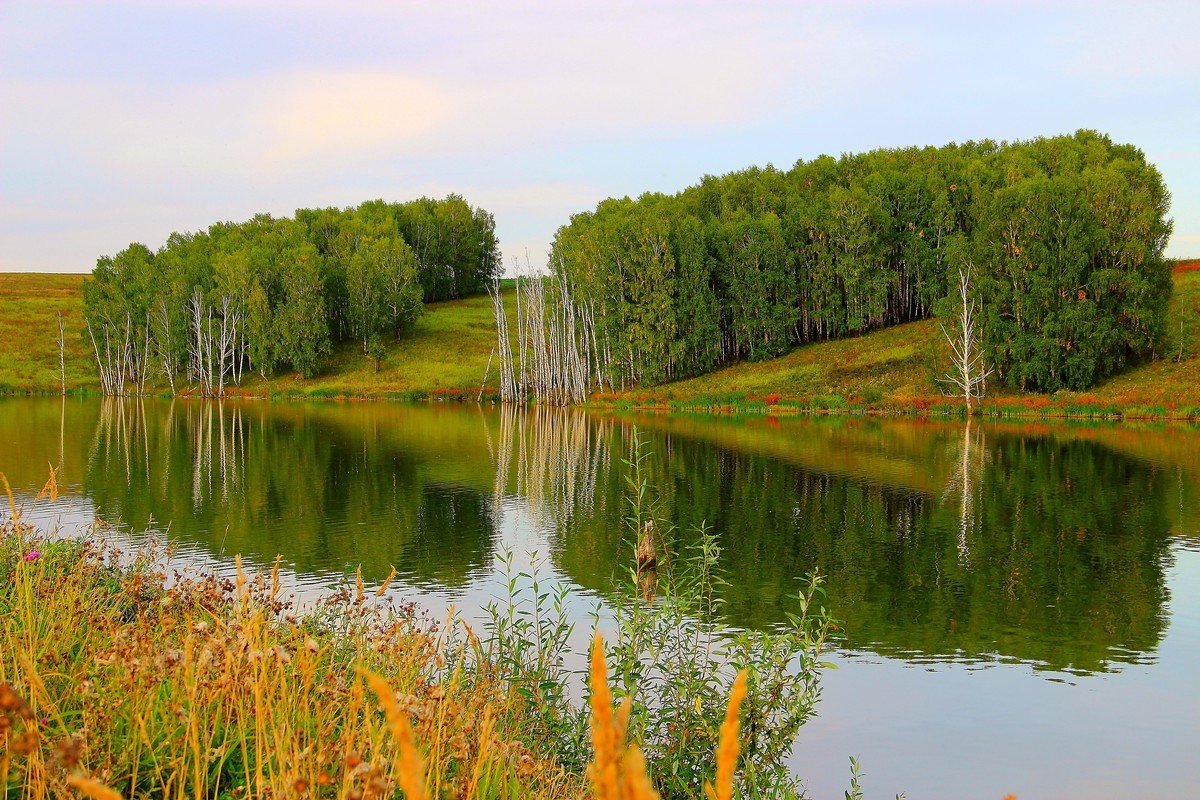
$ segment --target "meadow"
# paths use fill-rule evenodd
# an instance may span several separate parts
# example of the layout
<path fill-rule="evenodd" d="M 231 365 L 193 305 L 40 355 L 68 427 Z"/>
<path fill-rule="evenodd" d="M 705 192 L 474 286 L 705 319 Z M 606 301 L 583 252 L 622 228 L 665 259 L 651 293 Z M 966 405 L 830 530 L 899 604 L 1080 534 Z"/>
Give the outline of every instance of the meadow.
<path fill-rule="evenodd" d="M 296 375 L 282 374 L 266 379 L 251 373 L 243 385 L 232 390 L 234 395 L 333 398 L 339 397 L 409 399 L 442 396 L 476 399 L 496 339 L 491 301 L 482 295 L 428 304 L 415 329 L 399 341 L 390 341 L 378 372 L 357 345 L 339 346 L 322 374 L 307 380 Z M 56 311 L 64 312 L 67 383 L 68 391 L 100 391 L 94 360 L 84 324 L 81 288 L 87 276 L 13 273 L 0 275 L 0 373 L 0 392 L 15 394 L 59 393 L 60 383 Z M 158 391 L 166 391 L 165 381 L 152 375 Z"/>
<path fill-rule="evenodd" d="M 922 320 L 850 338 L 801 346 L 776 359 L 741 363 L 695 378 L 650 388 L 593 396 L 594 406 L 724 413 L 764 413 L 829 412 L 961 415 L 961 402 L 945 396 L 937 379 L 948 369 L 947 349 L 936 320 Z M 495 342 L 491 302 L 485 295 L 428 304 L 414 331 L 389 344 L 378 371 L 357 346 L 338 347 L 323 373 L 309 380 L 287 373 L 266 378 L 252 374 L 232 394 L 256 397 L 334 399 L 477 399 Z M 1178 264 L 1165 337 L 1157 358 L 1110 379 L 1088 392 L 1020 393 L 992 382 L 989 395 L 980 405 L 981 414 L 1002 417 L 1195 418 L 1200 416 L 1200 259 Z M 68 391 L 98 391 L 99 385 L 82 321 L 81 275 L 4 274 L 0 284 L 0 393 L 58 393 L 57 311 L 63 311 L 66 328 L 66 369 Z M 493 363 L 486 396 L 494 395 L 498 364 Z"/>

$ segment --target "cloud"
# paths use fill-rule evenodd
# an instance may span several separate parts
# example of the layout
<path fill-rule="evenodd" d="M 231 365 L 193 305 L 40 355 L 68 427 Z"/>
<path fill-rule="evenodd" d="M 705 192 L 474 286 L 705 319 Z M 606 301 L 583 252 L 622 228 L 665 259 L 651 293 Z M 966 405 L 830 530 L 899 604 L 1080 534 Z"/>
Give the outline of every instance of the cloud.
<path fill-rule="evenodd" d="M 711 6 L 693 15 L 668 6 L 584 7 L 526 6 L 513 10 L 482 6 L 463 16 L 359 10 L 362 24 L 406 33 L 408 42 L 426 35 L 445 37 L 445 44 L 423 60 L 407 61 L 398 54 L 366 69 L 315 58 L 303 68 L 275 67 L 246 78 L 174 81 L 147 74 L 138 79 L 44 80 L 35 74 L 5 79 L 0 88 L 5 107 L 23 109 L 0 122 L 4 150 L 36 142 L 32 150 L 66 152 L 122 179 L 143 175 L 150 184 L 183 180 L 267 179 L 292 172 L 341 170 L 376 159 L 447 158 L 532 151 L 539 147 L 569 148 L 581 142 L 672 136 L 746 128 L 783 113 L 797 113 L 823 104 L 851 102 L 855 88 L 894 68 L 905 49 L 884 36 L 833 23 L 814 10 L 787 16 L 785 24 L 758 9 Z M 444 31 L 456 21 L 463 30 Z"/>
<path fill-rule="evenodd" d="M 350 158 L 369 156 L 389 148 L 402 148 L 444 127 L 449 104 L 432 83 L 403 74 L 351 72 L 331 73 L 298 73 L 159 89 L 121 84 L 10 81 L 2 88 L 5 107 L 23 109 L 5 122 L 5 138 L 10 143 L 26 142 L 77 156 L 119 175 L 191 174 L 222 178 L 262 176 L 292 169 L 296 163 L 316 156 Z"/>
<path fill-rule="evenodd" d="M 400 146 L 443 129 L 449 117 L 449 98 L 431 82 L 402 74 L 345 72 L 292 75 L 279 88 L 255 86 L 250 100 L 265 99 L 261 131 L 267 141 L 266 154 L 269 161 L 285 164 L 294 160 L 319 154 L 362 153 Z"/>
<path fill-rule="evenodd" d="M 457 191 L 494 212 L 507 253 L 539 256 L 557 226 L 609 194 L 679 188 L 703 174 L 771 160 L 784 165 L 819 152 L 986 136 L 1034 135 L 1095 125 L 1140 143 L 1152 154 L 1186 150 L 1168 175 L 1180 209 L 1196 206 L 1189 182 L 1196 159 L 1184 139 L 1192 129 L 1200 53 L 1189 39 L 1196 13 L 1183 5 L 1130 9 L 1077 4 L 1025 5 L 927 3 L 601 2 L 348 3 L 335 9 L 314 0 L 230 0 L 165 4 L 142 1 L 97 5 L 8 3 L 0 13 L 0 255 L 5 265 L 53 253 L 74 268 L 133 239 L 157 243 L 169 232 L 266 211 Z"/>

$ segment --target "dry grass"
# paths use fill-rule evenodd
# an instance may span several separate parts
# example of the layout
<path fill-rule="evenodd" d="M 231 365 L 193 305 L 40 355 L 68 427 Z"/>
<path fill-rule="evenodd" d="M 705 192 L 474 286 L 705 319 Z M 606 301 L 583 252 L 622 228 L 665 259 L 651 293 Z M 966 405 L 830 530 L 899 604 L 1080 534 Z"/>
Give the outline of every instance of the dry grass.
<path fill-rule="evenodd" d="M 411 610 L 386 605 L 358 579 L 313 613 L 297 615 L 281 597 L 278 572 L 248 577 L 236 558 L 236 579 L 166 575 L 160 553 L 141 553 L 131 567 L 118 552 L 91 542 L 53 540 L 22 523 L 20 508 L 8 491 L 9 518 L 0 529 L 0 782 L 7 793 L 33 799 L 72 796 L 111 800 L 122 797 L 211 798 L 337 797 L 342 798 L 583 798 L 587 784 L 550 761 L 536 759 L 518 741 L 524 702 L 499 690 L 493 669 L 471 670 L 472 637 L 454 637 L 455 625 L 424 625 Z M 628 698 L 614 714 L 602 641 L 597 634 L 590 676 L 594 761 L 588 771 L 594 796 L 603 800 L 657 800 L 642 751 L 626 740 L 631 708 Z M 738 710 L 745 693 L 745 674 L 739 676 L 721 734 L 713 798 L 732 799 L 738 751 Z M 57 478 L 52 472 L 43 495 L 54 498 Z"/>
<path fill-rule="evenodd" d="M 555 798 L 581 796 L 583 783 L 551 762 L 535 759 L 516 739 L 522 706 L 485 677 L 464 673 L 465 649 L 450 627 L 425 624 L 409 609 L 391 607 L 355 583 L 310 614 L 297 614 L 282 600 L 277 575 L 170 579 L 150 560 L 120 567 L 115 553 L 93 544 L 52 541 L 22 524 L 15 503 L 0 536 L 0 781 L 9 795 L 36 799 L 68 796 L 245 797 L 392 797 Z"/>
<path fill-rule="evenodd" d="M 725 717 L 721 726 L 717 757 L 716 782 L 706 786 L 706 793 L 710 800 L 732 800 L 734 791 L 734 782 L 739 750 L 739 711 L 747 693 L 747 673 L 743 669 L 735 679 Z"/>
<path fill-rule="evenodd" d="M 628 697 L 614 710 L 602 636 L 595 634 L 588 678 L 593 757 L 585 779 L 528 752 L 517 738 L 529 710 L 522 699 L 500 690 L 494 665 L 471 671 L 463 651 L 482 652 L 470 630 L 460 644 L 449 626 L 422 625 L 411 610 L 376 604 L 383 591 L 369 592 L 359 577 L 316 612 L 296 616 L 280 598 L 278 567 L 267 575 L 247 576 L 236 558 L 236 579 L 167 577 L 144 552 L 131 566 L 116 552 L 93 543 L 50 539 L 24 523 L 6 478 L 0 476 L 10 515 L 0 526 L 0 780 L 5 797 L 119 800 L 124 797 L 201 798 L 399 798 L 660 800 L 641 749 L 627 739 L 633 701 Z M 749 675 L 743 669 L 735 678 L 715 752 L 715 780 L 703 785 L 707 800 L 733 800 L 737 792 L 742 709 Z M 52 472 L 43 493 L 53 498 L 57 479 Z"/>
<path fill-rule="evenodd" d="M 614 714 L 602 636 L 597 632 L 593 643 L 589 674 L 592 737 L 594 756 L 588 772 L 596 800 L 659 800 L 648 776 L 644 757 L 639 747 L 626 741 L 632 701 L 628 696 Z"/>

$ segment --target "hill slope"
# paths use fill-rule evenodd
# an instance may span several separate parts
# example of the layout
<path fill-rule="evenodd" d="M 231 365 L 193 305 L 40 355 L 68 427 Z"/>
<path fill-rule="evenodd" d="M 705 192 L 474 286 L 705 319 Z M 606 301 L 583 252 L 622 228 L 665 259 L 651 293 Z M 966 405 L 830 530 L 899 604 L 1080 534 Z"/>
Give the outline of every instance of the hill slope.
<path fill-rule="evenodd" d="M 846 408 L 907 412 L 936 408 L 950 409 L 956 404 L 943 394 L 937 379 L 949 370 L 948 351 L 935 320 L 924 320 L 868 333 L 864 336 L 802 346 L 774 360 L 742 363 L 696 378 L 599 399 L 606 404 L 705 410 L 750 410 L 771 407 L 817 410 Z M 983 407 L 997 413 L 1064 413 L 1089 416 L 1122 413 L 1131 416 L 1200 416 L 1200 262 L 1184 262 L 1176 272 L 1167 335 L 1160 358 L 1119 375 L 1086 393 L 1062 392 L 1052 395 L 1028 395 L 996 386 Z"/>
<path fill-rule="evenodd" d="M 904 412 L 954 409 L 954 403 L 943 397 L 936 379 L 947 368 L 946 351 L 934 319 L 879 330 L 859 337 L 807 345 L 771 361 L 741 363 L 701 377 L 649 389 L 596 398 L 596 404 L 704 410 L 870 410 Z M 415 331 L 390 346 L 379 373 L 355 346 L 338 349 L 323 374 L 307 381 L 291 375 L 251 377 L 237 392 L 259 396 L 402 398 L 441 397 L 475 399 L 495 338 L 489 298 L 477 297 L 429 304 Z M 994 413 L 1017 413 L 1170 417 L 1200 416 L 1200 263 L 1200 259 L 1179 265 L 1163 357 L 1114 378 L 1090 392 L 1030 396 L 998 388 L 983 405 Z M 0 274 L 0 392 L 57 392 L 59 388 L 56 311 L 63 311 L 66 329 L 68 389 L 98 389 L 91 352 L 82 328 L 81 275 Z M 488 385 L 496 386 L 495 365 Z"/>
<path fill-rule="evenodd" d="M 379 373 L 356 345 L 337 348 L 323 374 L 307 381 L 288 374 L 265 379 L 251 375 L 237 392 L 254 395 L 389 397 L 415 397 L 441 395 L 476 397 L 496 337 L 490 300 L 486 295 L 429 304 L 415 329 L 398 342 L 391 342 Z M 60 384 L 56 312 L 63 311 L 67 350 L 67 384 L 69 390 L 99 390 L 93 354 L 84 329 L 81 288 L 87 276 L 17 273 L 0 275 L 0 393 L 58 393 Z"/>

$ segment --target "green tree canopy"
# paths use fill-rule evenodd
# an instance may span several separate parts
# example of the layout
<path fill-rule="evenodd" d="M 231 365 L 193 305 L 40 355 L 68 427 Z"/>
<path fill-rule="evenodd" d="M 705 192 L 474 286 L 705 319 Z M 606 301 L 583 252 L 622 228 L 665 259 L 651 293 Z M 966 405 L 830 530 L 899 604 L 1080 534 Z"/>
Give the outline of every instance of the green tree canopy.
<path fill-rule="evenodd" d="M 660 382 L 702 373 L 733 360 L 771 358 L 799 343 L 853 334 L 930 316 L 948 294 L 948 279 L 970 260 L 984 318 L 983 347 L 1002 380 L 1028 390 L 1082 389 L 1153 353 L 1171 291 L 1170 271 L 1162 255 L 1171 227 L 1167 217 L 1169 198 L 1159 173 L 1138 149 L 1089 130 L 1074 135 L 1001 144 L 987 141 L 816 158 L 783 171 L 769 166 L 713 177 L 672 196 L 653 194 L 601 202 L 594 211 L 573 216 L 555 235 L 551 266 L 574 287 L 577 300 L 594 308 L 598 340 L 604 343 L 606 379 L 616 385 Z"/>
<path fill-rule="evenodd" d="M 377 357 L 385 339 L 401 336 L 415 324 L 423 309 L 422 303 L 481 292 L 502 268 L 492 215 L 454 194 L 440 201 L 424 198 L 407 203 L 367 202 L 351 208 L 298 209 L 290 219 L 258 215 L 247 221 L 214 223 L 207 231 L 172 234 L 158 252 L 136 243 L 114 256 L 99 258 L 93 280 L 85 284 L 85 310 L 97 342 L 97 358 L 104 362 L 120 356 L 115 372 L 162 370 L 171 378 L 185 372 L 188 380 L 210 388 L 237 382 L 247 366 L 265 375 L 284 368 L 308 376 L 319 373 L 334 343 L 354 341 Z"/>

